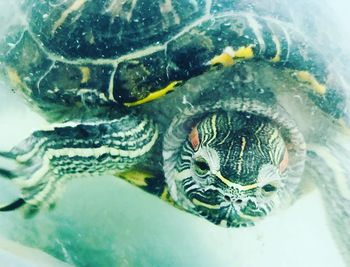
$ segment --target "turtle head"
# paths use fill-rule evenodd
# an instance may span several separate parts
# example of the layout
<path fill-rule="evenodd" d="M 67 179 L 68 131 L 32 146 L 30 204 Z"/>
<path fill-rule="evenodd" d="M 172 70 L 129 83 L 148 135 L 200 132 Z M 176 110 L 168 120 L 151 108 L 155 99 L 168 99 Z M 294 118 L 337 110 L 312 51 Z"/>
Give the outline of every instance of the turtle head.
<path fill-rule="evenodd" d="M 241 112 L 217 112 L 208 115 L 197 121 L 190 131 L 179 153 L 174 180 L 176 185 L 173 194 L 178 202 L 186 209 L 205 218 L 217 224 L 235 227 L 254 224 L 256 220 L 267 215 L 274 207 L 279 206 L 285 189 L 284 179 L 287 173 L 288 159 L 288 150 L 279 128 L 268 118 Z"/>

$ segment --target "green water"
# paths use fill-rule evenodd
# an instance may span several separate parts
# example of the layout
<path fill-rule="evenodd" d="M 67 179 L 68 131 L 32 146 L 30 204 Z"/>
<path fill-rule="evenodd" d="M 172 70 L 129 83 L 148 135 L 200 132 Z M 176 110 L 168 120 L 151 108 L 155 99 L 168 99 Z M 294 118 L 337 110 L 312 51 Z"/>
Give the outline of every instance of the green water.
<path fill-rule="evenodd" d="M 342 266 L 342 260 L 328 229 L 326 217 L 319 194 L 315 191 L 302 198 L 290 208 L 266 219 L 255 227 L 239 229 L 228 229 L 215 226 L 204 220 L 178 210 L 130 185 L 113 177 L 79 178 L 69 183 L 59 199 L 55 210 L 42 212 L 33 219 L 23 219 L 19 212 L 0 214 L 0 237 L 11 239 L 30 247 L 38 248 L 74 266 L 199 266 L 236 266 L 240 267 L 261 266 L 276 266 L 270 262 L 279 262 L 278 266 Z M 0 99 L 7 99 L 6 104 L 0 106 L 0 123 L 1 127 L 0 140 L 9 140 L 1 146 L 5 149 L 24 137 L 26 133 L 45 123 L 25 106 L 16 96 L 2 90 Z M 16 191 L 8 184 L 0 180 L 3 193 L 0 200 L 7 199 Z M 12 248 L 11 253 L 16 256 L 14 266 L 27 267 L 20 264 L 23 258 L 20 248 Z M 0 266 L 6 267 L 11 265 L 2 265 L 2 256 L 0 252 Z M 42 260 L 41 256 L 36 258 Z"/>
<path fill-rule="evenodd" d="M 175 266 L 207 267 L 212 266 L 238 267 L 273 266 L 285 267 L 296 266 L 340 267 L 345 266 L 330 233 L 328 223 L 320 195 L 316 190 L 303 197 L 290 208 L 266 219 L 253 228 L 231 229 L 217 227 L 204 220 L 178 210 L 124 182 L 113 177 L 78 178 L 68 184 L 58 201 L 56 209 L 42 212 L 33 219 L 24 219 L 19 212 L 0 214 L 0 267 L 14 266 L 18 267 L 41 266 L 60 266 L 59 262 L 53 262 L 48 256 L 18 245 L 39 249 L 73 266 Z M 0 150 L 6 150 L 24 138 L 32 131 L 46 123 L 26 107 L 20 98 L 12 93 L 4 84 L 0 86 Z M 16 189 L 5 181 L 0 180 L 0 202 L 5 201 L 16 194 Z M 266 1 L 265 6 L 265 12 L 276 12 L 274 8 L 268 9 L 272 2 L 272 7 L 278 6 L 275 1 Z M 0 0 L 0 9 L 8 12 L 8 4 L 4 0 Z M 327 11 L 317 12 L 308 8 L 312 15 L 326 15 Z M 6 13 L 1 18 L 2 26 L 11 17 Z M 302 12 L 294 12 L 297 22 L 302 24 L 302 20 L 298 20 Z M 10 246 L 6 239 L 15 241 Z M 346 42 L 342 35 L 339 42 Z"/>

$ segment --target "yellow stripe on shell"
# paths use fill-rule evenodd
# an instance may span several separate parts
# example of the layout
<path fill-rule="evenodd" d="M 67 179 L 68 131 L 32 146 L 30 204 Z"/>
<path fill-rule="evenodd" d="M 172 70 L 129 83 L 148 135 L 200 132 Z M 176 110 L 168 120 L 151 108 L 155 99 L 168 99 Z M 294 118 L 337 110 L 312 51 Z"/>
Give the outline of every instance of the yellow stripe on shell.
<path fill-rule="evenodd" d="M 149 102 L 150 102 L 161 97 L 165 95 L 169 92 L 173 91 L 175 86 L 181 83 L 181 81 L 173 81 L 164 88 L 157 91 L 151 93 L 146 97 L 140 100 L 133 102 L 123 104 L 127 107 L 131 107 L 143 104 Z"/>
<path fill-rule="evenodd" d="M 295 74 L 297 74 L 297 78 L 299 81 L 304 82 L 311 86 L 314 91 L 319 94 L 322 95 L 326 93 L 326 86 L 319 83 L 315 77 L 310 73 L 307 71 L 299 71 Z"/>
<path fill-rule="evenodd" d="M 254 57 L 254 54 L 252 46 L 248 46 L 246 47 L 241 47 L 237 50 L 236 50 L 234 54 L 234 58 L 245 59 L 250 59 Z"/>
<path fill-rule="evenodd" d="M 167 202 L 168 202 L 169 198 L 169 192 L 168 187 L 164 187 L 164 189 L 160 197 L 161 199 Z"/>
<path fill-rule="evenodd" d="M 225 52 L 223 52 L 223 53 L 217 56 L 216 56 L 211 60 L 210 61 L 210 65 L 215 65 L 220 64 L 224 66 L 224 67 L 228 67 L 234 65 L 235 62 L 234 61 L 232 57 L 232 56 Z"/>
<path fill-rule="evenodd" d="M 83 83 L 87 83 L 89 81 L 91 73 L 90 68 L 86 67 L 79 67 L 80 71 L 81 71 L 82 77 L 80 82 Z"/>
<path fill-rule="evenodd" d="M 59 19 L 55 22 L 53 27 L 52 30 L 51 34 L 54 35 L 58 28 L 65 22 L 67 18 L 71 13 L 79 10 L 87 1 L 88 0 L 76 0 L 70 7 L 63 12 Z"/>
<path fill-rule="evenodd" d="M 116 176 L 120 177 L 137 186 L 144 187 L 142 186 L 147 186 L 146 178 L 154 178 L 154 176 L 152 173 L 142 170 L 130 170 L 128 171 L 116 174 Z"/>
<path fill-rule="evenodd" d="M 183 208 L 175 203 L 175 202 L 171 196 L 169 190 L 167 186 L 165 186 L 163 191 L 160 197 L 162 200 L 172 205 L 173 206 L 182 210 Z"/>
<path fill-rule="evenodd" d="M 282 59 L 280 58 L 281 52 L 281 45 L 279 39 L 278 40 L 277 36 L 273 35 L 272 38 L 272 39 L 275 44 L 276 48 L 276 52 L 275 56 L 271 59 L 271 62 L 278 62 Z"/>
<path fill-rule="evenodd" d="M 236 50 L 235 50 L 231 47 L 226 47 L 223 52 L 219 55 L 213 57 L 209 62 L 210 65 L 214 65 L 219 64 L 223 65 L 224 67 L 228 67 L 234 65 L 235 63 L 234 59 L 250 59 L 254 57 L 254 55 L 253 50 L 251 46 L 246 46 L 248 47 L 241 47 Z"/>
<path fill-rule="evenodd" d="M 7 68 L 7 75 L 11 83 L 14 87 L 17 87 L 21 89 L 26 92 L 26 94 L 30 95 L 32 92 L 25 83 L 24 83 L 16 70 L 12 68 Z"/>
<path fill-rule="evenodd" d="M 17 71 L 11 68 L 7 68 L 7 74 L 11 83 L 12 83 L 12 85 L 16 86 L 20 86 L 22 85 L 22 81 L 17 72 Z"/>

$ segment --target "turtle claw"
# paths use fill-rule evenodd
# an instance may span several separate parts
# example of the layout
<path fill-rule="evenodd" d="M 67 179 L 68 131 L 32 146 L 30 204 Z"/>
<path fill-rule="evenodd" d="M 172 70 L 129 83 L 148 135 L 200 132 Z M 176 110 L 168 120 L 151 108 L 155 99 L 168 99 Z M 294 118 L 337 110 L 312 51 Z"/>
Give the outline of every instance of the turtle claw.
<path fill-rule="evenodd" d="M 0 212 L 4 212 L 11 211 L 15 210 L 21 207 L 26 204 L 25 200 L 22 198 L 18 198 L 18 199 L 7 205 L 5 205 L 1 207 L 0 208 Z"/>
<path fill-rule="evenodd" d="M 51 185 L 48 175 L 49 171 L 36 176 L 33 182 L 33 177 L 42 166 L 42 163 L 36 160 L 35 164 L 30 160 L 23 162 L 17 162 L 17 153 L 7 152 L 0 152 L 0 160 L 1 164 L 0 171 L 0 177 L 11 180 L 20 187 L 21 195 L 14 201 L 6 205 L 0 207 L 0 212 L 4 212 L 13 211 L 22 208 L 24 211 L 24 215 L 26 218 L 31 217 L 36 213 L 49 196 L 50 191 L 44 189 L 49 185 Z M 50 180 L 56 180 L 52 176 Z"/>
<path fill-rule="evenodd" d="M 0 177 L 4 177 L 8 179 L 12 179 L 16 177 L 17 177 L 14 173 L 8 170 L 4 169 L 0 169 Z"/>
<path fill-rule="evenodd" d="M 57 192 L 52 192 L 52 186 L 54 190 L 58 189 L 53 186 L 52 181 L 44 182 L 41 181 L 40 183 L 29 187 L 21 186 L 20 184 L 21 190 L 21 196 L 15 200 L 8 204 L 0 206 L 0 212 L 6 212 L 13 211 L 18 209 L 22 210 L 25 218 L 29 218 L 34 216 L 42 207 L 48 207 L 51 211 L 55 207 L 54 202 L 54 196 Z M 20 182 L 24 182 L 23 177 L 19 178 L 15 178 Z"/>
<path fill-rule="evenodd" d="M 25 161 L 21 162 L 17 160 L 18 154 L 19 153 L 13 152 L 6 152 L 0 151 L 0 177 L 12 180 L 28 175 L 28 173 L 32 173 L 32 169 L 37 167 L 37 165 L 29 161 Z"/>
<path fill-rule="evenodd" d="M 22 198 L 18 198 L 18 199 L 7 205 L 0 207 L 0 212 L 11 212 L 16 210 L 21 209 L 24 218 L 28 219 L 33 217 L 38 213 L 40 209 L 38 206 L 34 206 L 29 204 Z"/>

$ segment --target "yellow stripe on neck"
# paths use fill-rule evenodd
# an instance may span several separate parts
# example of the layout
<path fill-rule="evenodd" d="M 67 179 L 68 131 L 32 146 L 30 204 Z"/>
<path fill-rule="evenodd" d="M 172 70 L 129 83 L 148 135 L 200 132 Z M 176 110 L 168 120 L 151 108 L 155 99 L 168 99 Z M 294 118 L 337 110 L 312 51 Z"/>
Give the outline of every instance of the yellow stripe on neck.
<path fill-rule="evenodd" d="M 196 206 L 200 206 L 205 207 L 209 209 L 219 209 L 220 207 L 220 205 L 213 205 L 206 203 L 203 202 L 195 198 L 193 198 L 192 201 L 192 203 L 196 205 Z"/>
<path fill-rule="evenodd" d="M 222 176 L 222 174 L 218 171 L 213 173 L 215 176 L 225 184 L 230 187 L 235 188 L 239 190 L 244 191 L 250 190 L 258 187 L 258 185 L 257 183 L 246 185 L 242 185 L 231 182 L 230 180 Z"/>

